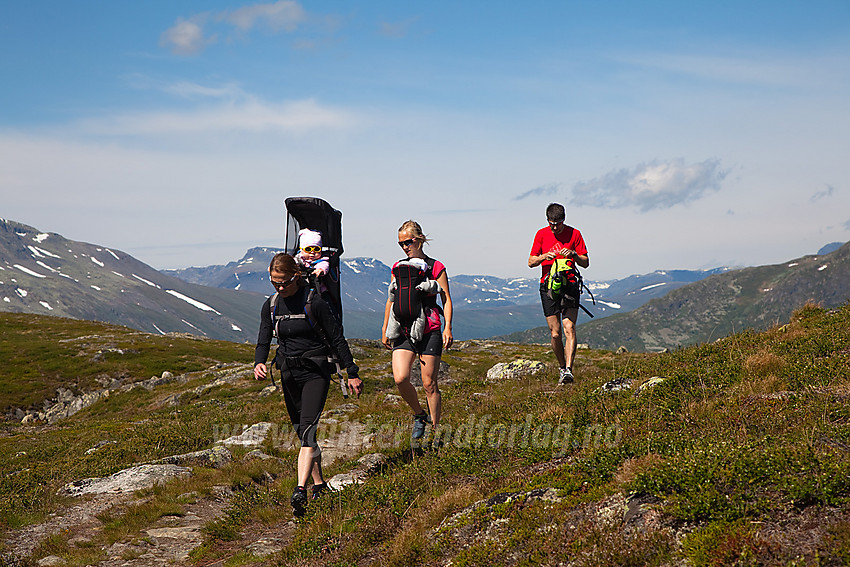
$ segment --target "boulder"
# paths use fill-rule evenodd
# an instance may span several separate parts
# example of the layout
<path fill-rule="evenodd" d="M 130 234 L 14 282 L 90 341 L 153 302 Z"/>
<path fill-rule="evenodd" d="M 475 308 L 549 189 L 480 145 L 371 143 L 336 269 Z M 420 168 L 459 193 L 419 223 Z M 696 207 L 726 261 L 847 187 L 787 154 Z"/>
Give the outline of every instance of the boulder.
<path fill-rule="evenodd" d="M 640 385 L 636 392 L 636 396 L 644 393 L 648 390 L 662 383 L 666 380 L 667 377 L 655 376 Z"/>
<path fill-rule="evenodd" d="M 63 494 L 76 497 L 87 494 L 108 494 L 129 493 L 163 483 L 175 478 L 179 478 L 191 476 L 191 469 L 171 464 L 145 464 L 125 469 L 107 477 L 99 478 L 90 478 L 77 481 L 67 484 L 59 492 Z"/>
<path fill-rule="evenodd" d="M 599 387 L 598 392 L 615 392 L 630 389 L 632 385 L 632 381 L 626 378 L 621 377 L 612 380 L 606 383 Z"/>
<path fill-rule="evenodd" d="M 546 368 L 544 363 L 537 361 L 522 359 L 518 359 L 507 363 L 498 363 L 489 369 L 484 382 L 500 382 L 505 380 L 523 378 L 535 375 L 542 371 Z"/>
<path fill-rule="evenodd" d="M 259 446 L 263 443 L 274 425 L 269 422 L 260 422 L 244 429 L 242 433 L 238 435 L 230 437 L 218 442 L 224 445 Z"/>
<path fill-rule="evenodd" d="M 380 453 L 373 453 L 362 456 L 358 461 L 358 465 L 356 466 L 347 473 L 341 473 L 336 475 L 327 481 L 328 486 L 335 491 L 341 490 L 352 484 L 362 484 L 371 476 L 377 473 L 388 461 L 387 457 Z"/>

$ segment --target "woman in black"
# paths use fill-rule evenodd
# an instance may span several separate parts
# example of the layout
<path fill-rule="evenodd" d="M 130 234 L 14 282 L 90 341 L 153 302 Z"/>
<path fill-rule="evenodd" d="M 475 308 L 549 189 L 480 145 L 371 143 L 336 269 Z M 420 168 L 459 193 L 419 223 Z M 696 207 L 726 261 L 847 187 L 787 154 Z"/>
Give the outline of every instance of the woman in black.
<path fill-rule="evenodd" d="M 303 514 L 307 501 L 306 482 L 312 477 L 314 498 L 327 489 L 322 473 L 320 449 L 316 440 L 316 430 L 327 396 L 333 368 L 326 360 L 332 350 L 348 373 L 348 388 L 359 397 L 362 390 L 362 382 L 339 323 L 332 315 L 327 303 L 317 294 L 307 303 L 309 290 L 292 256 L 280 252 L 272 259 L 269 269 L 271 282 L 277 292 L 264 303 L 261 313 L 261 321 L 255 353 L 254 377 L 263 380 L 268 374 L 267 360 L 273 335 L 277 336 L 279 346 L 272 362 L 281 372 L 281 383 L 288 414 L 301 443 L 297 468 L 297 485 L 290 500 L 296 515 Z"/>

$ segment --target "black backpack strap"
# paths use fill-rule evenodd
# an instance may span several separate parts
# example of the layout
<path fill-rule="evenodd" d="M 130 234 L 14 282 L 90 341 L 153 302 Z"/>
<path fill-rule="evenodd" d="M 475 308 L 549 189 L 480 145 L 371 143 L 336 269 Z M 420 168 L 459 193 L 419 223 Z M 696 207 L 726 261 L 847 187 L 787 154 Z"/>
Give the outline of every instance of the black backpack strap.
<path fill-rule="evenodd" d="M 339 369 L 338 361 L 339 357 L 326 331 L 319 320 L 313 314 L 313 300 L 318 292 L 314 289 L 310 288 L 304 303 L 305 316 L 312 329 L 314 330 L 330 353 L 327 361 L 337 363 L 337 368 Z"/>
<path fill-rule="evenodd" d="M 577 266 L 573 265 L 573 271 L 575 272 L 577 279 L 579 294 L 580 297 L 582 290 L 586 290 L 590 294 L 593 305 L 595 305 L 595 299 L 592 293 L 588 287 L 584 284 L 582 275 Z M 592 318 L 595 316 L 579 301 L 578 306 L 588 315 Z"/>

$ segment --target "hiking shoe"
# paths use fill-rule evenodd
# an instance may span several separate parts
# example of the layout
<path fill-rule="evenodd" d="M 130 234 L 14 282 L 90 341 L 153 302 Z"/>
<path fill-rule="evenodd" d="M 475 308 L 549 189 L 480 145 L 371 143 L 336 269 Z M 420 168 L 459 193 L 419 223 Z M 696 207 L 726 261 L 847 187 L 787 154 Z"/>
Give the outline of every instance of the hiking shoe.
<path fill-rule="evenodd" d="M 301 486 L 296 486 L 291 497 L 291 503 L 293 510 L 293 515 L 297 517 L 303 516 L 306 510 L 308 500 L 306 487 Z"/>
<path fill-rule="evenodd" d="M 312 495 L 312 499 L 317 499 L 324 494 L 333 491 L 325 482 L 321 484 L 314 484 L 311 488 Z"/>
<path fill-rule="evenodd" d="M 570 368 L 561 368 L 559 374 L 558 386 L 565 385 L 574 382 L 574 377 L 572 373 Z"/>
<path fill-rule="evenodd" d="M 431 416 L 424 412 L 421 414 L 413 416 L 414 422 L 412 431 L 411 436 L 412 439 L 421 439 L 424 435 L 426 424 L 431 424 Z"/>

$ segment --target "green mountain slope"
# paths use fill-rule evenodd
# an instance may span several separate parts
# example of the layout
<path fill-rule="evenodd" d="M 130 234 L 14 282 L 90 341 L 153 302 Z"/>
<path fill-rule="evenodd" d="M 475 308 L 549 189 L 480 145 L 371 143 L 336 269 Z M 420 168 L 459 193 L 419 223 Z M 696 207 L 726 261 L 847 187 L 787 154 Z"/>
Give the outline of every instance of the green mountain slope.
<path fill-rule="evenodd" d="M 250 376 L 250 361 L 251 346 L 231 344 L 235 350 L 208 348 L 222 344 L 179 337 L 165 338 L 93 323 L 7 314 L 0 340 L 5 359 L 0 390 L 10 393 L 41 348 L 47 353 L 34 374 L 50 374 L 63 367 L 62 380 L 80 384 L 123 365 L 128 376 L 181 367 L 184 377 L 154 388 L 136 388 L 109 396 L 56 424 L 4 422 L 0 434 L 0 561 L 15 564 L 113 565 L 144 565 L 145 558 L 176 541 L 174 523 L 202 510 L 218 510 L 195 534 L 189 562 L 204 565 L 568 565 L 843 565 L 850 558 L 850 305 L 831 310 L 805 306 L 785 324 L 762 333 L 749 331 L 662 355 L 583 350 L 576 364 L 577 382 L 566 389 L 556 387 L 553 365 L 534 375 L 488 379 L 486 371 L 497 363 L 522 359 L 552 362 L 548 347 L 483 341 L 461 342 L 444 356 L 450 375 L 442 383 L 444 413 L 436 443 L 417 450 L 409 446 L 410 411 L 388 396 L 398 394 L 388 369 L 391 355 L 375 342 L 359 342 L 354 349 L 367 388 L 362 398 L 343 400 L 337 388 L 331 391 L 319 435 L 341 430 L 340 415 L 363 427 L 360 454 L 381 452 L 386 458 L 371 478 L 310 504 L 303 520 L 293 521 L 288 501 L 293 488 L 297 449 L 276 435 L 262 443 L 262 458 L 236 447 L 232 462 L 219 466 L 193 464 L 190 475 L 132 495 L 107 510 L 79 514 L 102 500 L 61 495 L 62 486 L 81 479 L 107 476 L 134 465 L 212 447 L 223 430 L 241 432 L 241 424 L 271 422 L 280 428 L 287 423 L 281 401 Z M 72 515 L 83 519 L 61 531 L 32 529 Z M 327 466 L 327 477 L 353 469 L 356 460 Z M 23 345 L 27 336 L 30 350 L 16 359 L 7 356 Z M 259 543 L 275 546 L 272 556 L 259 555 Z M 230 373 L 220 382 L 218 367 Z M 32 534 L 28 547 L 22 534 Z"/>

